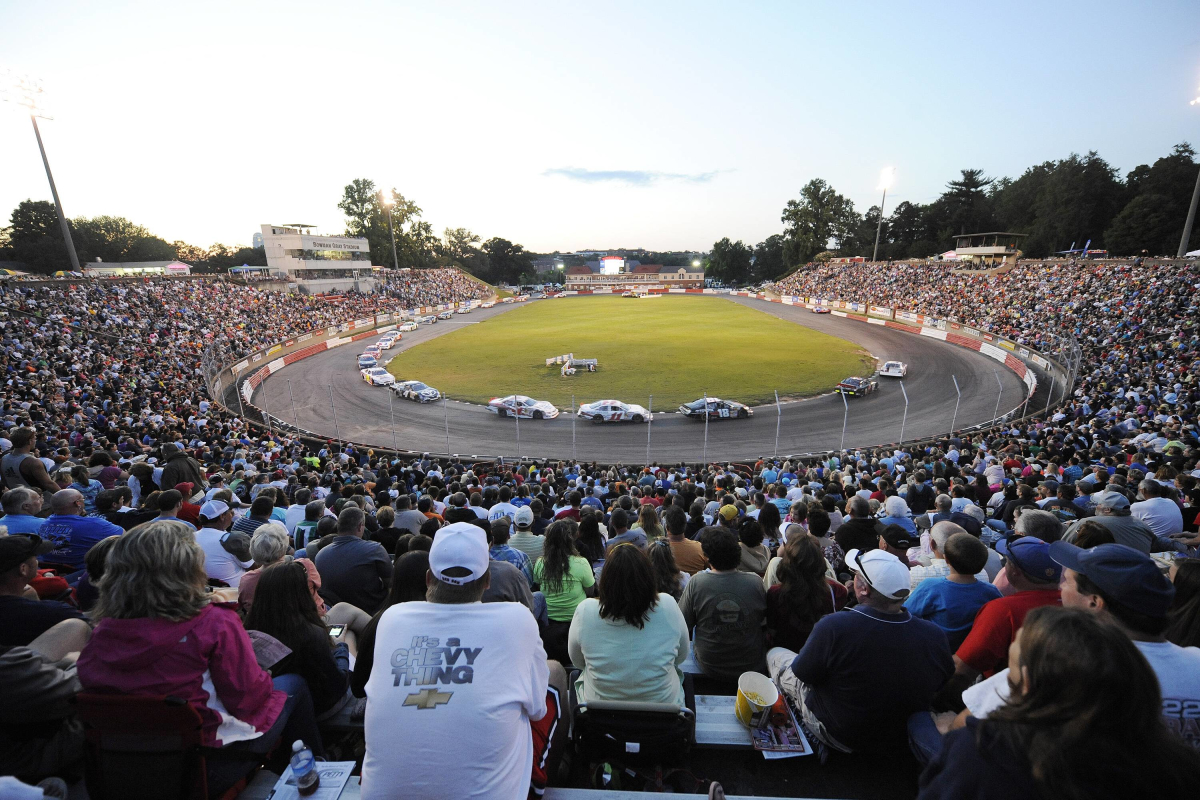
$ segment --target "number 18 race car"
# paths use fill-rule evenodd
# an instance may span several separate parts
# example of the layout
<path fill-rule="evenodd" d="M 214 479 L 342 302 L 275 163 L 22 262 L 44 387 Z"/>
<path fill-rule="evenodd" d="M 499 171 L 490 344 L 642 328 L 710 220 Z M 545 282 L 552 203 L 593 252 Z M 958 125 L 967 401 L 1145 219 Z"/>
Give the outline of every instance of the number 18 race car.
<path fill-rule="evenodd" d="M 746 418 L 753 415 L 753 411 L 743 404 L 733 401 L 728 401 L 711 397 L 706 400 L 702 398 L 679 407 L 679 413 L 690 418 L 703 420 L 707 417 L 711 419 Z"/>
<path fill-rule="evenodd" d="M 512 395 L 502 398 L 494 398 L 487 404 L 487 410 L 502 417 L 510 416 L 520 418 L 545 419 L 553 419 L 559 415 L 559 410 L 548 401 L 540 401 L 521 395 Z"/>
<path fill-rule="evenodd" d="M 878 382 L 872 379 L 866 379 L 858 377 L 849 377 L 838 384 L 834 391 L 847 396 L 863 396 L 874 392 L 878 387 Z"/>
<path fill-rule="evenodd" d="M 602 400 L 580 406 L 577 413 L 578 417 L 591 420 L 596 423 L 627 421 L 637 423 L 649 422 L 652 418 L 652 414 L 643 407 L 635 404 L 628 404 L 614 400 Z"/>

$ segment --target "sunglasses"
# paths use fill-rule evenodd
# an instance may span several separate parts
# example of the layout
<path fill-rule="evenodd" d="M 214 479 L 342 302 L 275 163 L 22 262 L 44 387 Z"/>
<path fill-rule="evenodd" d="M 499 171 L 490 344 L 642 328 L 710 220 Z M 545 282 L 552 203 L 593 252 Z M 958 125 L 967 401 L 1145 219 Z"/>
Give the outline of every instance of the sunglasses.
<path fill-rule="evenodd" d="M 871 589 L 875 589 L 874 585 L 869 576 L 862 561 L 863 553 L 864 552 L 860 551 L 855 555 L 855 563 L 857 567 L 857 572 L 866 582 Z"/>

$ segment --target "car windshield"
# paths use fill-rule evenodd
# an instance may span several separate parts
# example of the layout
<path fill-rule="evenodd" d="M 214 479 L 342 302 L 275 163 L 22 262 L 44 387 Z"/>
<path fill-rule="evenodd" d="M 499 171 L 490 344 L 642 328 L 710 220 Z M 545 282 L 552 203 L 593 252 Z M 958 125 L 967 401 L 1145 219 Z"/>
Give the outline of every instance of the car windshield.
<path fill-rule="evenodd" d="M 701 399 L 688 404 L 687 405 L 688 408 L 697 409 L 703 408 L 705 405 L 705 400 Z"/>
<path fill-rule="evenodd" d="M 410 384 L 410 388 L 415 391 L 420 391 L 424 390 L 428 388 L 425 384 L 419 382 L 415 382 Z"/>

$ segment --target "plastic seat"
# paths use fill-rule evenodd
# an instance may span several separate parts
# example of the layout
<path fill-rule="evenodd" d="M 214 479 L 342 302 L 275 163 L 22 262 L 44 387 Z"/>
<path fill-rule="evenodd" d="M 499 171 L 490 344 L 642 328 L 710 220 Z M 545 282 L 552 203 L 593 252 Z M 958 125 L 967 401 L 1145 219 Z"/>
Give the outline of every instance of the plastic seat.
<path fill-rule="evenodd" d="M 612 760 L 633 765 L 659 765 L 677 763 L 685 758 L 695 743 L 696 729 L 695 702 L 690 680 L 685 680 L 685 705 L 615 701 L 578 702 L 572 680 L 570 693 L 573 713 L 572 729 L 576 750 L 591 761 Z"/>
<path fill-rule="evenodd" d="M 208 800 L 206 772 L 207 759 L 225 757 L 219 749 L 202 747 L 202 721 L 197 711 L 181 698 L 160 696 L 107 695 L 80 693 L 76 699 L 77 713 L 85 728 L 85 782 L 90 800 Z M 234 798 L 245 784 L 244 779 L 223 794 L 222 798 Z M 247 760 L 245 752 L 235 755 L 240 760 Z M 256 765 L 247 761 L 247 773 Z"/>

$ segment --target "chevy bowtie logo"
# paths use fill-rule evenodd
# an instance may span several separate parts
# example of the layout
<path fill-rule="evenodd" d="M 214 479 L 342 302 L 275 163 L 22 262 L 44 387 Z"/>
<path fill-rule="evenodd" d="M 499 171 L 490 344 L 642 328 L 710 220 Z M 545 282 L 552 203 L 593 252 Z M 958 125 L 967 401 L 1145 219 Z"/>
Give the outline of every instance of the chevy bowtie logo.
<path fill-rule="evenodd" d="M 417 693 L 408 695 L 403 704 L 405 706 L 415 706 L 419 709 L 434 709 L 437 705 L 448 703 L 454 692 L 441 692 L 435 689 L 426 688 Z"/>

